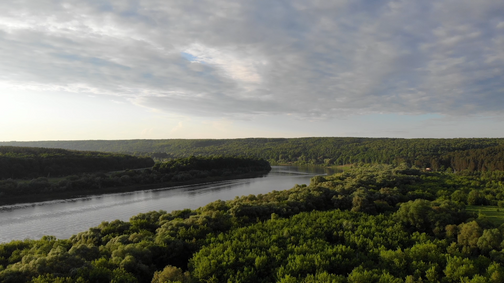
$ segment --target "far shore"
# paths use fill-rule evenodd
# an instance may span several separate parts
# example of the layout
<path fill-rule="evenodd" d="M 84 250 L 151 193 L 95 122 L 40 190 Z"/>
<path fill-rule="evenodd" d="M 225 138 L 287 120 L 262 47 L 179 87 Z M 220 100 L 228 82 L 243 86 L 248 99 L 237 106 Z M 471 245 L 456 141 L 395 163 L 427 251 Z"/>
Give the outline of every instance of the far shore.
<path fill-rule="evenodd" d="M 105 188 L 97 190 L 75 190 L 69 191 L 47 192 L 38 194 L 34 194 L 15 196 L 0 197 L 0 206 L 19 204 L 35 203 L 47 201 L 69 199 L 108 194 L 130 192 L 154 189 L 169 188 L 184 185 L 199 184 L 203 183 L 220 181 L 237 179 L 241 179 L 259 177 L 263 176 L 270 171 L 261 171 L 259 172 L 252 172 L 243 174 L 224 176 L 219 176 L 195 179 L 183 181 L 175 181 L 153 184 L 122 186 Z"/>

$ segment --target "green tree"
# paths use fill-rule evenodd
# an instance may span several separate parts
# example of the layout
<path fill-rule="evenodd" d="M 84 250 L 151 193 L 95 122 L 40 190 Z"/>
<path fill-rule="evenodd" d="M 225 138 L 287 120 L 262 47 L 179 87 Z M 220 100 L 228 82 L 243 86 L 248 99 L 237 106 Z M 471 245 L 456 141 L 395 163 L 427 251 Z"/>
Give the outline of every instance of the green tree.
<path fill-rule="evenodd" d="M 154 283 L 167 283 L 174 282 L 187 283 L 191 283 L 192 281 L 191 277 L 189 272 L 184 272 L 179 268 L 172 266 L 168 265 L 161 271 L 156 271 L 151 282 Z"/>
<path fill-rule="evenodd" d="M 478 248 L 484 253 L 487 254 L 492 250 L 497 249 L 499 248 L 502 241 L 502 235 L 499 229 L 495 228 L 496 229 L 488 229 L 484 230 L 482 236 L 478 239 L 477 244 Z"/>
<path fill-rule="evenodd" d="M 455 256 L 456 257 L 451 257 L 447 258 L 447 264 L 444 272 L 449 283 L 450 282 L 459 282 L 465 277 L 472 277 L 477 274 L 477 269 L 474 264 L 471 260 L 467 258 L 463 258 Z"/>
<path fill-rule="evenodd" d="M 398 220 L 403 223 L 414 228 L 419 231 L 427 231 L 431 226 L 430 219 L 432 216 L 433 211 L 431 207 L 430 201 L 422 199 L 417 199 L 417 200 L 406 202 L 408 203 L 402 203 L 399 209 L 395 214 Z"/>
<path fill-rule="evenodd" d="M 473 190 L 468 194 L 467 199 L 467 203 L 470 205 L 481 205 L 485 204 L 485 199 L 483 195 L 477 190 Z"/>
<path fill-rule="evenodd" d="M 459 232 L 457 237 L 457 241 L 459 245 L 463 247 L 462 251 L 468 253 L 474 252 L 477 247 L 478 240 L 482 235 L 482 230 L 476 221 L 472 221 L 468 223 L 464 223 L 459 225 Z"/>

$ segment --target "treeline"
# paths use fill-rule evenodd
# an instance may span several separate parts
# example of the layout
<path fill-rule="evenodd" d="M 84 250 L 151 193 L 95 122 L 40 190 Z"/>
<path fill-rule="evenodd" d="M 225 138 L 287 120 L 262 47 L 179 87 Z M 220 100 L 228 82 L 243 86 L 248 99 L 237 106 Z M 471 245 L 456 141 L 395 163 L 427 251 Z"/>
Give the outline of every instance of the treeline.
<path fill-rule="evenodd" d="M 30 179 L 40 177 L 55 177 L 64 176 L 81 173 L 98 172 L 102 171 L 105 172 L 117 170 L 131 169 L 151 167 L 155 164 L 151 157 L 140 157 L 123 154 L 115 154 L 99 152 L 81 151 L 59 149 L 26 147 L 0 146 L 0 179 Z"/>
<path fill-rule="evenodd" d="M 235 171 L 243 172 L 266 171 L 271 171 L 271 166 L 266 160 L 260 159 L 241 157 L 213 157 L 215 156 L 208 157 L 200 156 L 198 157 L 192 156 L 187 158 L 174 159 L 166 162 L 156 164 L 153 168 L 153 170 L 163 173 L 198 170 L 209 171 L 213 170 L 220 171 L 226 171 L 230 172 Z"/>
<path fill-rule="evenodd" d="M 95 150 L 111 152 L 119 152 L 137 155 L 147 155 L 158 160 L 195 156 L 223 155 L 236 156 L 246 156 L 266 159 L 272 164 L 298 164 L 339 165 L 359 163 L 386 164 L 398 165 L 404 162 L 412 166 L 443 171 L 447 169 L 459 171 L 465 170 L 472 171 L 504 170 L 503 155 L 504 157 L 504 139 L 489 138 L 437 139 L 407 139 L 385 138 L 349 138 L 326 137 L 324 138 L 268 138 L 224 139 L 216 140 L 206 139 L 184 140 L 180 139 L 168 140 L 127 140 L 105 141 L 56 141 L 34 142 L 13 142 L 0 144 L 53 147 L 81 150 Z"/>
<path fill-rule="evenodd" d="M 448 153 L 443 155 L 438 159 L 432 160 L 432 167 L 438 168 L 441 166 L 447 168 L 451 168 L 457 171 L 461 171 L 465 170 L 470 171 L 493 171 L 495 170 L 504 171 L 504 145 L 495 146 L 486 148 L 461 151 Z"/>
<path fill-rule="evenodd" d="M 175 159 L 165 163 L 156 163 L 153 167 L 140 170 L 124 170 L 110 173 L 76 174 L 70 175 L 63 178 L 54 179 L 43 177 L 30 180 L 16 180 L 12 179 L 0 180 L 0 205 L 12 202 L 12 198 L 18 196 L 38 198 L 42 195 L 55 195 L 63 193 L 66 198 L 69 193 L 76 195 L 89 194 L 100 194 L 111 188 L 128 188 L 141 189 L 151 185 L 169 186 L 184 182 L 202 179 L 239 176 L 243 174 L 268 172 L 272 169 L 267 161 L 263 160 L 250 158 L 217 156 L 205 157 L 194 157 Z"/>
<path fill-rule="evenodd" d="M 115 221 L 107 222 L 62 241 L 49 236 L 36 240 L 14 241 L 0 245 L 0 282 L 352 282 L 504 282 L 504 250 L 502 250 L 504 226 L 496 227 L 484 218 L 465 211 L 465 203 L 470 201 L 469 195 L 474 191 L 494 201 L 501 199 L 504 192 L 502 173 L 463 175 L 444 173 L 424 173 L 414 168 L 383 166 L 365 166 L 331 176 L 315 176 L 309 185 L 299 185 L 287 191 L 274 191 L 267 194 L 245 196 L 227 201 L 216 201 L 195 210 L 149 212 L 132 217 L 129 222 Z"/>

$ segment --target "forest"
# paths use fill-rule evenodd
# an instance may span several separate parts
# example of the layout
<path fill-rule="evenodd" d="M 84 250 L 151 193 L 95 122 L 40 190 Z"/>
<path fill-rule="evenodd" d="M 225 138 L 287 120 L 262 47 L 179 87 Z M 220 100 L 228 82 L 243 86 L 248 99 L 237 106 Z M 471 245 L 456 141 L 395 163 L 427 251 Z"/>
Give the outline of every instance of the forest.
<path fill-rule="evenodd" d="M 116 152 L 141 156 L 149 156 L 157 160 L 165 160 L 193 156 L 225 155 L 230 156 L 246 156 L 268 160 L 273 165 L 284 164 L 307 165 L 341 165 L 359 163 L 389 164 L 396 165 L 403 163 L 421 168 L 430 168 L 443 171 L 448 169 L 454 171 L 483 171 L 504 170 L 504 138 L 418 139 L 380 138 L 325 137 L 313 137 L 311 138 L 258 138 L 236 139 L 205 139 L 135 140 L 110 140 L 64 141 L 17 142 L 4 142 L 0 145 L 21 146 L 30 146 L 111 152 Z"/>
<path fill-rule="evenodd" d="M 288 190 L 284 188 L 265 194 L 244 196 L 226 201 L 219 200 L 194 210 L 167 211 L 152 211 L 134 216 L 128 221 L 103 222 L 98 226 L 64 240 L 46 236 L 39 240 L 14 241 L 0 245 L 0 282 L 292 282 L 504 282 L 504 225 L 502 220 L 493 221 L 480 212 L 468 208 L 504 207 L 504 171 L 429 172 L 404 163 L 397 166 L 361 164 L 349 170 L 330 176 L 314 176 L 309 185 L 298 185 Z M 189 170 L 184 161 L 178 165 L 174 163 L 165 165 L 166 172 L 178 167 Z"/>
<path fill-rule="evenodd" d="M 152 159 L 131 157 L 134 160 L 140 160 L 137 167 L 143 167 L 150 164 L 149 168 L 141 168 L 137 170 L 129 169 L 110 172 L 104 171 L 105 167 L 95 166 L 95 172 L 77 174 L 77 169 L 81 168 L 81 164 L 87 164 L 87 159 L 98 161 L 102 160 L 99 154 L 95 157 L 88 155 L 68 157 L 62 157 L 61 160 L 44 162 L 43 158 L 55 159 L 55 152 L 61 152 L 58 150 L 49 150 L 54 154 L 47 157 L 41 157 L 41 164 L 66 164 L 66 171 L 74 173 L 73 174 L 56 178 L 39 177 L 32 179 L 0 179 L 0 205 L 16 203 L 22 201 L 34 201 L 49 200 L 61 198 L 68 198 L 79 195 L 95 194 L 144 189 L 148 188 L 167 187 L 187 182 L 209 181 L 249 176 L 266 173 L 272 169 L 270 165 L 266 160 L 252 158 L 216 156 L 179 158 L 164 162 L 153 164 Z M 19 154 L 8 160 L 12 162 L 29 163 L 32 158 L 36 164 L 37 157 L 42 156 L 41 149 L 28 148 L 23 151 L 24 157 Z M 37 152 L 38 156 L 27 154 L 33 151 Z M 106 162 L 109 155 L 104 154 Z M 122 163 L 121 166 L 127 166 L 128 163 Z M 117 167 L 110 167 L 109 169 L 117 169 Z M 146 159 L 151 162 L 144 162 Z M 94 167 L 89 167 L 90 171 Z"/>
<path fill-rule="evenodd" d="M 56 177 L 82 173 L 131 169 L 151 167 L 155 164 L 151 157 L 139 157 L 123 154 L 86 151 L 81 151 L 47 148 L 24 147 L 0 146 L 0 179 L 31 179 L 39 177 Z"/>

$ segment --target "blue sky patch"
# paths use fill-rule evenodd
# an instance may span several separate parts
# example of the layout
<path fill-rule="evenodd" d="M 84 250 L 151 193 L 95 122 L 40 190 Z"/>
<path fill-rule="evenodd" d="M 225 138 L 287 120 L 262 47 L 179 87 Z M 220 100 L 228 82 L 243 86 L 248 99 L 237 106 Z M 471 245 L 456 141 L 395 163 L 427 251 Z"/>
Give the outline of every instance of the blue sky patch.
<path fill-rule="evenodd" d="M 192 62 L 197 60 L 197 57 L 185 52 L 181 52 L 182 57 L 183 57 L 187 60 Z"/>

